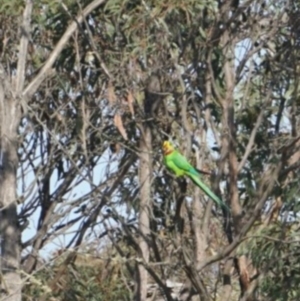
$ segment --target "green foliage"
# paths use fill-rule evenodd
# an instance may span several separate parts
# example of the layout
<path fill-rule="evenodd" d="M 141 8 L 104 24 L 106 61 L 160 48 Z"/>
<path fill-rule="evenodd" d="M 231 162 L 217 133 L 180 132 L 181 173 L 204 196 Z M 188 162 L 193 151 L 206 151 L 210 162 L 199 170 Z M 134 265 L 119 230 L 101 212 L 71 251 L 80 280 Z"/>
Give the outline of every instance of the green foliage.
<path fill-rule="evenodd" d="M 22 13 L 25 6 L 25 1 L 19 0 L 11 0 L 13 1 L 5 0 L 1 0 L 0 11 L 0 13 L 6 16 L 20 16 Z"/>
<path fill-rule="evenodd" d="M 68 283 L 66 288 L 60 295 L 61 300 L 76 300 L 81 301 L 85 300 L 98 301 L 108 301 L 119 300 L 121 299 L 125 301 L 130 299 L 129 293 L 124 285 L 121 278 L 117 278 L 114 274 L 110 279 L 109 277 L 101 279 L 99 275 L 104 271 L 98 271 L 93 267 L 82 267 L 77 269 L 77 274 L 80 278 L 70 277 L 70 282 Z"/>
<path fill-rule="evenodd" d="M 296 222 L 279 223 L 273 224 L 268 226 L 260 225 L 252 230 L 247 240 L 239 247 L 238 255 L 247 255 L 252 260 L 252 264 L 256 267 L 260 274 L 260 283 L 259 290 L 262 295 L 267 296 L 276 301 L 281 301 L 286 300 L 290 301 L 297 300 L 300 296 L 300 290 L 297 284 L 300 280 L 300 275 L 299 271 L 300 267 L 299 250 L 299 228 Z"/>
<path fill-rule="evenodd" d="M 47 268 L 35 274 L 24 288 L 24 301 L 28 301 L 41 298 L 46 298 L 46 300 L 57 299 L 64 301 L 72 300 L 77 301 L 82 301 L 87 300 L 98 301 L 131 300 L 130 295 L 121 277 L 119 277 L 111 271 L 109 271 L 109 266 L 92 266 L 70 265 L 65 267 L 61 271 L 60 266 L 56 267 Z"/>

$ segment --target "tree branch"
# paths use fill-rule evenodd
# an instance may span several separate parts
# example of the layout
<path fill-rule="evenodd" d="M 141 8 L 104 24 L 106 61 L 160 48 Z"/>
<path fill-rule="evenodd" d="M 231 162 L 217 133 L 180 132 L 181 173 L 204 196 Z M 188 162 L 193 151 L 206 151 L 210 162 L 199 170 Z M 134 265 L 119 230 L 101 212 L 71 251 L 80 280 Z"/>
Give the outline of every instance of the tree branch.
<path fill-rule="evenodd" d="M 49 56 L 49 57 L 42 68 L 38 74 L 25 89 L 22 94 L 25 97 L 29 98 L 36 92 L 43 81 L 47 76 L 51 70 L 53 64 L 70 38 L 72 34 L 76 31 L 78 23 L 82 23 L 85 17 L 92 12 L 92 11 L 105 2 L 105 0 L 95 0 L 87 6 L 77 17 L 76 21 L 73 21 L 69 26 Z"/>
<path fill-rule="evenodd" d="M 231 244 L 227 246 L 224 250 L 216 255 L 212 256 L 203 262 L 197 266 L 198 273 L 207 266 L 222 259 L 230 254 L 243 240 L 243 238 L 250 229 L 260 212 L 270 193 L 275 185 L 282 166 L 281 161 L 276 167 L 274 171 L 271 169 L 267 170 L 262 177 L 261 183 L 259 191 L 259 195 L 257 204 L 254 210 L 249 217 L 248 222 L 244 225 L 236 236 Z"/>
<path fill-rule="evenodd" d="M 246 161 L 251 153 L 253 145 L 254 145 L 255 139 L 257 132 L 257 131 L 261 124 L 263 119 L 264 111 L 265 110 L 261 110 L 254 127 L 251 132 L 250 138 L 247 145 L 245 152 L 241 161 L 239 164 L 238 169 L 238 174 L 244 166 L 246 162 Z"/>
<path fill-rule="evenodd" d="M 31 0 L 27 0 L 26 2 L 26 6 L 23 15 L 23 22 L 21 28 L 21 38 L 19 47 L 19 51 L 17 69 L 16 81 L 15 86 L 16 84 L 15 90 L 17 94 L 20 94 L 23 89 L 24 85 L 25 77 L 25 71 L 26 61 L 28 49 L 30 27 L 32 10 L 33 6 L 33 1 Z"/>

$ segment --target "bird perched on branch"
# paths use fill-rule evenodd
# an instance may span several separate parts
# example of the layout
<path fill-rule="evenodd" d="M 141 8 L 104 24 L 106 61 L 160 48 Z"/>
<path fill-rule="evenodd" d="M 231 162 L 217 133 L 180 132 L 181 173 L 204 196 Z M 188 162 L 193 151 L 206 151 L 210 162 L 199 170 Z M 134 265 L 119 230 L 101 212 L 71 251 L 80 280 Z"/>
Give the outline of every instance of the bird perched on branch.
<path fill-rule="evenodd" d="M 164 141 L 163 146 L 164 163 L 168 169 L 175 173 L 176 177 L 184 176 L 186 175 L 209 197 L 218 205 L 229 211 L 228 207 L 219 197 L 210 190 L 210 188 L 203 183 L 200 178 L 200 172 L 190 164 L 186 158 L 177 150 L 174 147 L 170 141 Z"/>

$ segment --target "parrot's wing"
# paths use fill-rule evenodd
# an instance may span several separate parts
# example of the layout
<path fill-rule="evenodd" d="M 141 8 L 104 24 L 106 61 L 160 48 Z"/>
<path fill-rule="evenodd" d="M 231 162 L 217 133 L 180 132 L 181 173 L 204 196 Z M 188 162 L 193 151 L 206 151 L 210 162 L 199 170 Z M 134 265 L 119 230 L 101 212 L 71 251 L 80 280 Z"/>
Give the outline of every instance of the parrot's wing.
<path fill-rule="evenodd" d="M 173 162 L 176 166 L 178 168 L 187 172 L 194 170 L 194 168 L 183 155 L 178 152 L 176 152 L 176 153 L 173 157 Z"/>

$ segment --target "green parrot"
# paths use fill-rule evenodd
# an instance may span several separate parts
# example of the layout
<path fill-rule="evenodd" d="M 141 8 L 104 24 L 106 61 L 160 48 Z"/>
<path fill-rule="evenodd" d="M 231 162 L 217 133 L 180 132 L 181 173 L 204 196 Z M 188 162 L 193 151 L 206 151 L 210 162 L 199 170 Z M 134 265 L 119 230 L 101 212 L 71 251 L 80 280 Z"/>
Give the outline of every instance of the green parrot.
<path fill-rule="evenodd" d="M 180 152 L 176 150 L 172 144 L 168 141 L 164 141 L 163 146 L 164 163 L 168 169 L 174 172 L 177 177 L 187 175 L 200 189 L 218 205 L 229 211 L 228 206 L 205 185 L 200 179 L 200 174 L 187 160 Z"/>

